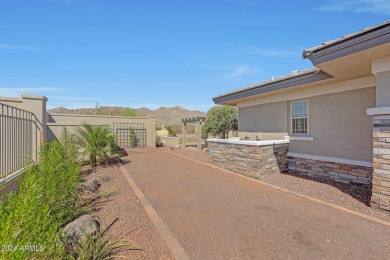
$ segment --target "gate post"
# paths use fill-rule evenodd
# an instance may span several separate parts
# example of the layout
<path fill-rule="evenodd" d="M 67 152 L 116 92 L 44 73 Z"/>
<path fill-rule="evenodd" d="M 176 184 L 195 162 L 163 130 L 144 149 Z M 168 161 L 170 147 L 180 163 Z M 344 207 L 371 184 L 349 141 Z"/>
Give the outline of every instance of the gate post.
<path fill-rule="evenodd" d="M 182 140 L 183 148 L 186 148 L 186 123 L 182 123 L 182 136 L 183 142 Z"/>

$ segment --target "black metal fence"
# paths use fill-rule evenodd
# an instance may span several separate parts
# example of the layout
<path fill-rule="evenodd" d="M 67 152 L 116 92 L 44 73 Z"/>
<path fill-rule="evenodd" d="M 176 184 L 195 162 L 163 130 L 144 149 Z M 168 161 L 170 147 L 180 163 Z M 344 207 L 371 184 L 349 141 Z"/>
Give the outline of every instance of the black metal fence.
<path fill-rule="evenodd" d="M 0 177 L 2 177 L 17 170 L 22 168 L 29 161 L 37 161 L 37 154 L 36 150 L 38 146 L 38 133 L 39 131 L 36 118 L 34 114 L 24 110 L 0 103 Z"/>
<path fill-rule="evenodd" d="M 146 130 L 143 123 L 114 123 L 113 126 L 113 130 L 116 137 L 116 140 L 119 147 L 123 147 L 126 148 L 131 146 L 130 136 L 131 130 L 132 129 L 134 130 L 135 134 L 135 139 L 134 146 L 137 147 L 146 147 Z"/>

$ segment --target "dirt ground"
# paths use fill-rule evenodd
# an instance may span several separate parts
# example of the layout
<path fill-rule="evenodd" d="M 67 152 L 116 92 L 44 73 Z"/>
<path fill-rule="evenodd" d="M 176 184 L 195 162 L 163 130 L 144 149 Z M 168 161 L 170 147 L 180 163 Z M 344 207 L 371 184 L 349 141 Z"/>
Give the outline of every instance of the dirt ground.
<path fill-rule="evenodd" d="M 114 164 L 108 167 L 97 167 L 95 172 L 88 174 L 84 179 L 97 179 L 100 186 L 96 194 L 102 196 L 93 203 L 95 210 L 91 215 L 99 221 L 101 225 L 101 231 L 113 223 L 106 233 L 107 237 L 121 238 L 123 241 L 132 243 L 143 250 L 133 250 L 120 253 L 119 255 L 125 257 L 125 259 L 174 259 L 166 244 L 163 240 L 138 199 L 132 190 L 123 174 L 120 170 L 118 166 Z"/>
<path fill-rule="evenodd" d="M 309 200 L 264 185 L 175 155 L 168 148 L 131 151 L 129 157 L 129 163 L 124 166 L 189 256 L 193 259 L 387 259 L 390 254 L 390 229 L 385 225 Z M 203 156 L 197 152 L 188 152 L 188 156 L 192 159 Z M 325 188 L 318 194 L 323 194 L 330 191 Z M 304 178 L 298 180 L 308 184 Z M 293 176 L 286 175 L 286 180 Z M 184 154 L 188 151 L 178 150 Z M 319 183 L 325 187 L 330 185 Z"/>
<path fill-rule="evenodd" d="M 383 220 L 390 222 L 390 213 L 375 209 L 370 207 L 371 192 L 368 187 L 357 185 L 349 185 L 328 180 L 324 180 L 308 177 L 300 174 L 288 173 L 283 174 L 278 174 L 270 175 L 260 179 L 261 181 L 295 192 L 333 204 L 357 211 L 364 214 Z M 208 156 L 207 152 L 188 149 L 178 149 L 170 150 L 170 152 L 176 153 L 201 162 L 208 163 Z"/>

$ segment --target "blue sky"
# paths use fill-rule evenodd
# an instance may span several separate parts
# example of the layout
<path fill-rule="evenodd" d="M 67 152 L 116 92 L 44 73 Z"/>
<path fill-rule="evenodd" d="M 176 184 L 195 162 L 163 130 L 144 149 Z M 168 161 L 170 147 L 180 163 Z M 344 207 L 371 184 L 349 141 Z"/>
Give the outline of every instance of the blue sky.
<path fill-rule="evenodd" d="M 49 98 L 48 108 L 63 106 L 68 108 L 94 107 L 97 101 L 102 105 L 157 108 L 179 105 L 186 108 L 207 111 L 213 104 L 212 97 L 220 94 L 287 74 L 297 69 L 304 70 L 312 67 L 310 61 L 301 59 L 302 51 L 326 41 L 381 23 L 390 18 L 390 0 L 370 0 L 320 1 L 298 0 L 294 1 L 228 0 L 167 0 L 163 1 L 149 0 L 0 0 L 0 96 L 18 96 L 22 93 L 44 95 Z"/>

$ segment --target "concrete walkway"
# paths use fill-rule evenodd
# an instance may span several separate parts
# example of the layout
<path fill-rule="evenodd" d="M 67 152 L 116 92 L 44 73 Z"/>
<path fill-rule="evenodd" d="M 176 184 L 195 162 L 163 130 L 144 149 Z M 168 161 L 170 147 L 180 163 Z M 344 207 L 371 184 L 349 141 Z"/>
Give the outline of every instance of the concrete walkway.
<path fill-rule="evenodd" d="M 128 157 L 130 161 L 125 167 L 165 223 L 189 256 L 193 259 L 390 259 L 390 227 L 299 197 L 266 186 L 172 154 L 157 149 L 133 153 Z"/>

